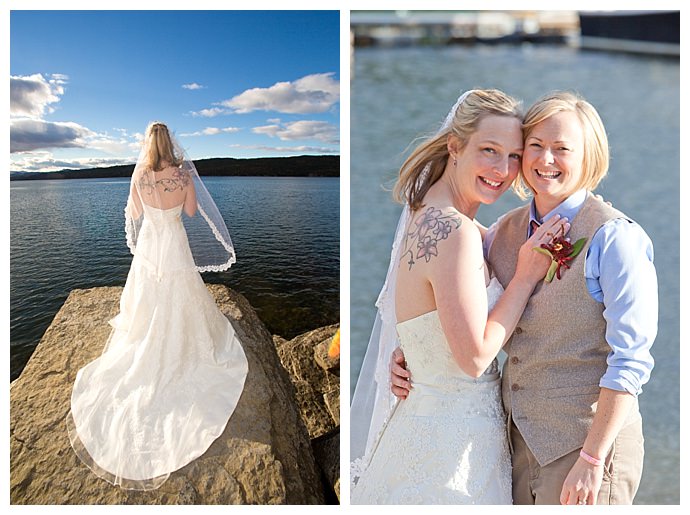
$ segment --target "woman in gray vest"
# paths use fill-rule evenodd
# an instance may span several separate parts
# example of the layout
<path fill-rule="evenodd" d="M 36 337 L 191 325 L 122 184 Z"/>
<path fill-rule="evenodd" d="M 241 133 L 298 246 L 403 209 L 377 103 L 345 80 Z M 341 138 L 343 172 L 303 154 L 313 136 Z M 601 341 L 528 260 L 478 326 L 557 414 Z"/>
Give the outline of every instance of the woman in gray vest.
<path fill-rule="evenodd" d="M 609 159 L 608 144 L 603 124 L 596 110 L 581 97 L 567 92 L 557 92 L 541 98 L 528 110 L 522 127 L 525 140 L 521 174 L 516 183 L 516 190 L 524 195 L 527 185 L 533 196 L 531 203 L 503 215 L 484 237 L 484 249 L 499 281 L 504 285 L 514 276 L 519 247 L 538 225 L 557 215 L 571 219 L 568 245 L 579 240 L 583 243 L 579 253 L 548 246 L 554 258 L 555 278 L 536 287 L 506 347 L 508 357 L 503 370 L 502 391 L 504 407 L 509 419 L 509 437 L 513 468 L 513 500 L 517 504 L 631 504 L 640 482 L 644 452 L 641 420 L 637 398 L 654 367 L 650 349 L 656 335 L 658 306 L 656 277 L 651 241 L 639 225 L 591 194 L 607 172 Z M 396 394 L 405 394 L 408 374 L 398 366 L 392 371 Z M 402 364 L 399 352 L 393 359 Z"/>
<path fill-rule="evenodd" d="M 416 148 L 402 165 L 396 190 L 404 206 L 394 241 L 388 275 L 378 302 L 381 331 L 374 330 L 351 405 L 352 504 L 508 504 L 512 503 L 510 456 L 496 355 L 513 331 L 532 292 L 548 271 L 550 260 L 531 249 L 552 242 L 552 234 L 569 227 L 566 221 L 554 216 L 535 232 L 521 247 L 514 277 L 502 286 L 489 272 L 483 257 L 481 231 L 472 221 L 481 204 L 493 203 L 508 189 L 519 172 L 522 149 L 521 114 L 516 101 L 498 90 L 474 90 L 460 96 L 439 130 Z M 406 352 L 410 369 L 415 375 L 416 387 L 407 400 L 389 407 L 389 355 L 398 343 Z M 366 365 L 370 360 L 377 365 L 373 371 Z M 383 389 L 384 397 L 369 395 Z"/>

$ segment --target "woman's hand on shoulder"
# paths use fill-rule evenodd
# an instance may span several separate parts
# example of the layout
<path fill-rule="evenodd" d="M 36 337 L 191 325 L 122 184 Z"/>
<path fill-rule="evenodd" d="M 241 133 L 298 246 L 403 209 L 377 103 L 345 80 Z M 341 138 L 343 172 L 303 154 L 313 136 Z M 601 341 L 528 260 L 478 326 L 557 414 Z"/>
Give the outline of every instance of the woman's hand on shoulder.
<path fill-rule="evenodd" d="M 515 278 L 529 283 L 535 285 L 544 278 L 551 264 L 551 259 L 547 256 L 533 249 L 539 247 L 544 243 L 549 244 L 556 234 L 567 234 L 570 228 L 570 224 L 566 218 L 561 219 L 559 215 L 554 215 L 543 223 L 521 247 L 518 256 L 518 262 L 515 274 Z"/>

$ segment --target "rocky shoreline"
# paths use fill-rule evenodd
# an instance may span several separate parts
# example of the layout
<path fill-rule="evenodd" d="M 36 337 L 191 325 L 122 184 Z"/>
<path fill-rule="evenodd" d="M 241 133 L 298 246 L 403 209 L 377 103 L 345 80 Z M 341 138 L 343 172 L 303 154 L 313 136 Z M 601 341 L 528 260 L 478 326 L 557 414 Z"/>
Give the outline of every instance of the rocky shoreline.
<path fill-rule="evenodd" d="M 71 390 L 77 371 L 100 354 L 110 331 L 108 320 L 117 314 L 122 287 L 105 287 L 72 291 L 46 332 L 22 374 L 10 385 L 10 504 L 314 504 L 337 503 L 339 498 L 339 359 L 327 358 L 327 347 L 338 325 L 315 329 L 288 341 L 270 334 L 244 296 L 222 285 L 207 285 L 221 310 L 233 323 L 249 361 L 249 372 L 240 401 L 224 432 L 203 455 L 176 472 L 157 490 L 147 492 L 122 490 L 95 476 L 79 460 L 70 447 L 64 420 L 68 412 Z"/>

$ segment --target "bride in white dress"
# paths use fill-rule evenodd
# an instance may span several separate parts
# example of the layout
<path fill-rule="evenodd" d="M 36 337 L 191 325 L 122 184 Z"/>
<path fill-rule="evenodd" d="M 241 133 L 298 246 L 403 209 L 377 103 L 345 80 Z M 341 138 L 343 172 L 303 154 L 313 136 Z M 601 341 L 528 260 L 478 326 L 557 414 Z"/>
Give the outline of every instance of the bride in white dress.
<path fill-rule="evenodd" d="M 517 101 L 497 90 L 472 90 L 459 97 L 439 131 L 416 148 L 401 169 L 396 191 L 405 205 L 395 238 L 388 275 L 377 304 L 379 312 L 351 405 L 351 503 L 356 504 L 511 504 L 511 465 L 500 393 L 500 378 L 496 357 L 518 321 L 534 287 L 545 276 L 550 260 L 531 249 L 548 240 L 565 221 L 549 220 L 521 247 L 517 273 L 505 291 L 491 276 L 483 259 L 481 229 L 473 220 L 480 204 L 494 202 L 508 189 L 519 172 L 522 149 L 521 118 Z M 412 386 L 407 399 L 397 402 L 390 392 L 389 359 L 397 345 L 403 349 Z"/>
<path fill-rule="evenodd" d="M 109 322 L 113 328 L 102 355 L 78 371 L 71 398 L 71 410 L 66 419 L 70 440 L 77 455 L 96 474 L 123 489 L 157 489 L 172 473 L 203 454 L 224 429 L 240 398 L 248 369 L 245 354 L 230 322 L 219 310 L 200 276 L 199 271 L 226 270 L 235 260 L 234 249 L 224 222 L 191 161 L 186 159 L 164 124 L 156 122 L 148 127 L 140 156 L 132 176 L 130 194 L 125 212 L 127 241 L 134 256 L 120 302 L 120 313 Z"/>

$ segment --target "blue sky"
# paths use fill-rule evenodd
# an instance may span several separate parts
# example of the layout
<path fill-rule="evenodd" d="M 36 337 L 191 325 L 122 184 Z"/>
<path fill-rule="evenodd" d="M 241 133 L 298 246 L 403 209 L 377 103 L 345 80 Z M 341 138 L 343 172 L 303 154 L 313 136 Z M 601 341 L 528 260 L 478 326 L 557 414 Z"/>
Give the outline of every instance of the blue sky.
<path fill-rule="evenodd" d="M 257 157 L 339 153 L 339 11 L 13 11 L 10 15 L 10 132 L 11 170 L 39 171 L 129 163 L 137 156 L 140 137 L 149 121 L 166 121 L 193 159 L 212 157 Z"/>

